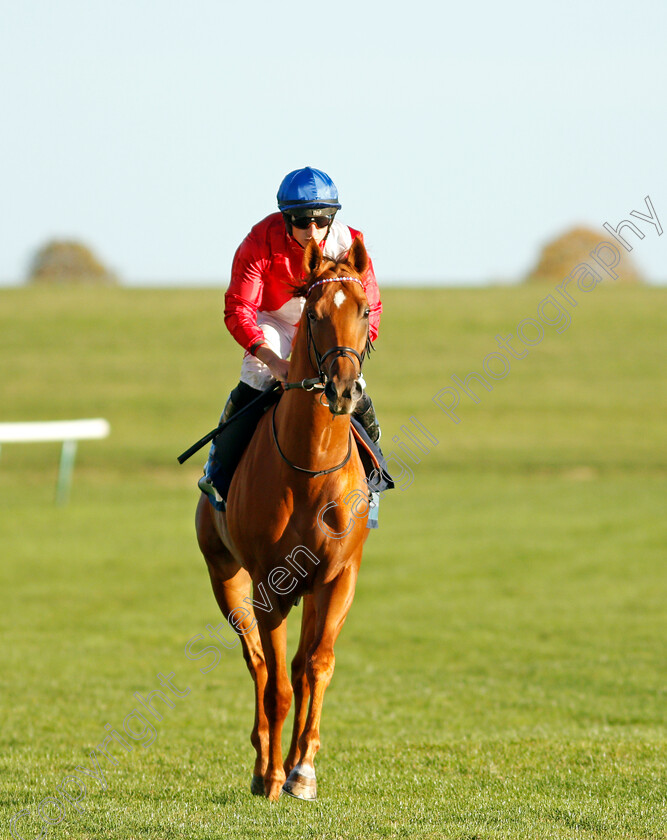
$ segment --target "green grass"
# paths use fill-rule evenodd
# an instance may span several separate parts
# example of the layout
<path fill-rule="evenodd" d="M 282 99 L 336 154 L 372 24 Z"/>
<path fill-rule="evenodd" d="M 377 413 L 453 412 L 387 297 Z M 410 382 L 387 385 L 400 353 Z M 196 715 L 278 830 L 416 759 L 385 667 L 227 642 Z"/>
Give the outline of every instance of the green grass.
<path fill-rule="evenodd" d="M 336 671 L 325 701 L 316 804 L 284 798 L 276 805 L 250 796 L 252 685 L 238 650 L 225 651 L 217 668 L 204 676 L 183 654 L 186 641 L 220 619 L 194 535 L 193 516 L 203 455 L 180 467 L 174 457 L 213 425 L 239 371 L 240 353 L 222 326 L 222 293 L 214 290 L 19 289 L 0 292 L 0 421 L 105 416 L 113 428 L 108 440 L 80 444 L 70 505 L 53 506 L 59 445 L 5 445 L 0 456 L 2 697 L 2 838 L 14 813 L 31 809 L 19 830 L 28 839 L 43 830 L 36 809 L 77 766 L 90 766 L 88 755 L 138 704 L 133 695 L 158 688 L 157 672 L 174 673 L 177 686 L 191 689 L 155 726 L 157 738 L 148 748 L 116 749 L 117 766 L 101 758 L 107 790 L 90 778 L 81 813 L 68 805 L 62 823 L 50 826 L 49 837 L 94 838 L 425 838 L 664 838 L 667 780 L 665 725 L 667 486 L 665 346 L 667 289 L 601 287 L 579 299 L 566 332 L 546 326 L 544 340 L 476 402 L 462 396 L 456 425 L 430 400 L 435 392 L 470 373 L 522 319 L 533 317 L 546 289 L 534 287 L 472 290 L 386 290 L 382 335 L 366 374 L 383 426 L 385 452 L 413 415 L 440 440 L 415 466 L 412 486 L 382 499 L 379 530 L 369 537 L 354 605 L 338 643 Z M 290 648 L 296 643 L 298 615 L 292 617 Z"/>

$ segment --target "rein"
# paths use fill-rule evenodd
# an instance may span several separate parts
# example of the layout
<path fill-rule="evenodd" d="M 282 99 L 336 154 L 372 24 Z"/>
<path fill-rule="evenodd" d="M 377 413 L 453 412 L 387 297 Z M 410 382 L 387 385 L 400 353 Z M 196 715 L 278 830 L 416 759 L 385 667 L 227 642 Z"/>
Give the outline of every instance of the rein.
<path fill-rule="evenodd" d="M 290 467 L 298 471 L 314 477 L 332 473 L 342 468 L 350 459 L 352 452 L 352 434 L 351 429 L 349 435 L 348 450 L 346 455 L 342 462 L 333 467 L 327 469 L 315 471 L 300 467 L 289 460 L 282 450 L 278 441 L 275 423 L 275 415 L 277 406 L 273 407 L 271 420 L 272 424 L 272 433 L 274 442 L 281 457 Z"/>

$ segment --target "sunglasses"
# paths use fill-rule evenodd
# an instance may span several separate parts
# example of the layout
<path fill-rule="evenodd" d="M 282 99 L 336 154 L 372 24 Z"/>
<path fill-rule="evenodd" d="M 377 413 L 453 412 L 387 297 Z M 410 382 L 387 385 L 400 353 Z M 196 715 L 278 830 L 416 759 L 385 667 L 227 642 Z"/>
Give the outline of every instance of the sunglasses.
<path fill-rule="evenodd" d="M 328 226 L 333 220 L 333 215 L 323 215 L 319 216 L 315 216 L 291 217 L 291 223 L 293 227 L 304 230 L 314 223 L 318 229 L 321 229 Z"/>

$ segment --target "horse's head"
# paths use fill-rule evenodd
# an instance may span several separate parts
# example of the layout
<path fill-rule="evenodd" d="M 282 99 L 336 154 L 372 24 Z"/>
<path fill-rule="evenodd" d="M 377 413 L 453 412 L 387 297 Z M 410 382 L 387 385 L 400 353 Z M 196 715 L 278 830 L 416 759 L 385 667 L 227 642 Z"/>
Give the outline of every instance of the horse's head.
<path fill-rule="evenodd" d="M 300 327 L 307 330 L 309 358 L 316 372 L 325 379 L 325 395 L 332 414 L 351 414 L 363 393 L 359 379 L 364 356 L 369 346 L 369 320 L 370 310 L 361 279 L 368 266 L 368 257 L 362 241 L 357 237 L 344 258 L 337 262 L 325 258 L 316 242 L 312 240 L 305 249 L 303 266 L 306 279 L 295 293 L 307 298 Z"/>

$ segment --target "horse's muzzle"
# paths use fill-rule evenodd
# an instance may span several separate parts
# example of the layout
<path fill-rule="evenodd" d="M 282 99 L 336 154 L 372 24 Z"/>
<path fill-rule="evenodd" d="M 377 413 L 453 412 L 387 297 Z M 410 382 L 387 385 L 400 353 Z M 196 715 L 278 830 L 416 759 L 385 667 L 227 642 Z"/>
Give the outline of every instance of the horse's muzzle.
<path fill-rule="evenodd" d="M 348 380 L 341 382 L 336 382 L 336 378 L 327 380 L 324 390 L 324 394 L 332 414 L 337 415 L 352 414 L 359 400 L 363 394 L 363 388 L 356 379 L 352 383 Z"/>

